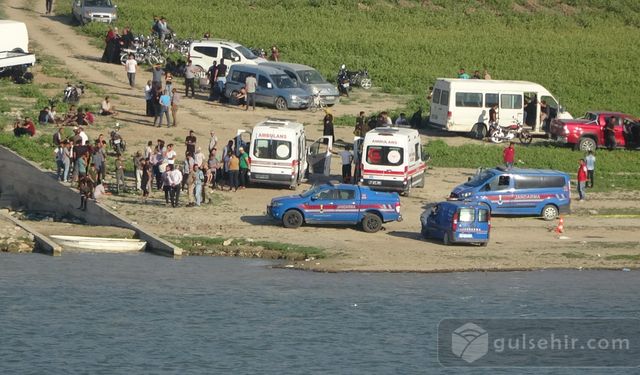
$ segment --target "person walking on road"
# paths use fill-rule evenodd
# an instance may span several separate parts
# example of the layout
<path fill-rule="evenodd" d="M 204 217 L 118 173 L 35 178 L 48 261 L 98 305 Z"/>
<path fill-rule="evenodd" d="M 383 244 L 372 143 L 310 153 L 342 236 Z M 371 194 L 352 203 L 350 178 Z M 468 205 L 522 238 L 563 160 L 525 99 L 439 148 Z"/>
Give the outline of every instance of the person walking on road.
<path fill-rule="evenodd" d="M 515 155 L 514 143 L 510 142 L 509 146 L 504 149 L 503 152 L 503 160 L 505 165 L 507 169 L 511 169 L 512 168 L 514 163 Z"/>
<path fill-rule="evenodd" d="M 51 14 L 52 12 L 52 8 L 53 0 L 46 0 L 46 14 Z"/>
<path fill-rule="evenodd" d="M 253 110 L 255 111 L 255 100 L 257 85 L 257 81 L 255 76 L 253 75 L 248 75 L 245 81 L 245 88 L 247 97 L 245 110 L 249 110 L 248 109 L 251 104 Z"/>
<path fill-rule="evenodd" d="M 579 163 L 579 167 L 577 173 L 578 189 L 579 197 L 579 201 L 584 201 L 586 197 L 585 189 L 586 185 L 587 177 L 587 168 L 586 163 L 584 159 L 580 159 Z"/>
<path fill-rule="evenodd" d="M 177 128 L 177 114 L 181 97 L 176 88 L 172 88 L 171 103 L 171 112 L 173 120 L 173 126 Z"/>
<path fill-rule="evenodd" d="M 593 151 L 589 151 L 588 154 L 585 159 L 586 163 L 587 171 L 588 182 L 586 186 L 586 187 L 591 188 L 595 187 L 594 186 L 594 177 L 596 158 L 593 154 Z"/>
<path fill-rule="evenodd" d="M 135 79 L 137 68 L 137 62 L 134 58 L 134 54 L 130 53 L 126 62 L 125 63 L 125 69 L 127 73 L 128 81 L 131 88 L 134 88 L 135 84 Z"/>

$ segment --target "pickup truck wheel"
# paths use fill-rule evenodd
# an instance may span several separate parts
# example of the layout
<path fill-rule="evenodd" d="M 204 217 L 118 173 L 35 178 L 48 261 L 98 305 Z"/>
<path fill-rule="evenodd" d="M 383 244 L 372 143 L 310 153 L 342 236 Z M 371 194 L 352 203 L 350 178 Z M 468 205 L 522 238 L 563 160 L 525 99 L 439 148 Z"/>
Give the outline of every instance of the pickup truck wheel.
<path fill-rule="evenodd" d="M 557 207 L 553 205 L 550 204 L 543 207 L 542 212 L 542 217 L 547 221 L 555 220 L 557 217 L 559 213 Z"/>
<path fill-rule="evenodd" d="M 368 233 L 373 233 L 379 231 L 382 227 L 382 221 L 380 217 L 378 215 L 370 213 L 368 213 L 364 215 L 362 222 L 362 224 L 363 230 Z"/>
<path fill-rule="evenodd" d="M 295 210 L 288 210 L 283 216 L 283 226 L 286 228 L 297 228 L 301 226 L 303 222 L 303 218 L 301 213 L 299 211 Z"/>
<path fill-rule="evenodd" d="M 586 152 L 591 151 L 595 151 L 597 147 L 597 145 L 596 141 L 591 138 L 587 137 L 583 137 L 585 138 L 580 139 L 578 146 L 579 150 Z"/>

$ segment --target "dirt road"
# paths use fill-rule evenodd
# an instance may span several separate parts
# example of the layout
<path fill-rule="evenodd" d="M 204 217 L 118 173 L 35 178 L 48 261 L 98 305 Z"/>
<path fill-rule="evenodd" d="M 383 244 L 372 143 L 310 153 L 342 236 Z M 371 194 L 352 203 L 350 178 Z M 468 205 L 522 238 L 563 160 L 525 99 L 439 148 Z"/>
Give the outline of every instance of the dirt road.
<path fill-rule="evenodd" d="M 554 224 L 533 218 L 493 218 L 492 223 L 492 238 L 489 247 L 459 246 L 446 247 L 441 244 L 420 239 L 419 217 L 425 205 L 445 198 L 454 186 L 468 178 L 472 171 L 453 169 L 429 169 L 427 186 L 410 197 L 402 197 L 403 222 L 387 224 L 384 231 L 374 234 L 367 234 L 353 228 L 315 227 L 304 226 L 296 230 L 288 230 L 264 217 L 265 207 L 272 197 L 292 192 L 271 188 L 252 188 L 236 192 L 214 193 L 213 203 L 196 209 L 182 207 L 175 209 L 165 207 L 161 193 L 154 192 L 150 203 L 142 205 L 135 196 L 113 197 L 105 203 L 122 213 L 164 235 L 203 235 L 230 238 L 247 238 L 285 242 L 326 248 L 331 257 L 324 259 L 298 263 L 297 267 L 321 270 L 397 271 L 428 271 L 551 268 L 615 268 L 640 266 L 640 237 L 637 233 L 640 220 L 637 216 L 621 217 L 595 215 L 595 211 L 630 210 L 640 211 L 640 196 L 637 192 L 600 195 L 590 193 L 588 202 L 574 203 L 573 208 L 580 214 L 568 216 L 565 220 L 566 235 L 559 237 L 548 229 Z M 321 115 L 302 111 L 279 112 L 274 109 L 260 108 L 253 112 L 206 102 L 204 94 L 195 99 L 183 99 L 178 128 L 154 128 L 145 113 L 142 86 L 151 75 L 147 72 L 139 73 L 137 79 L 139 87 L 133 90 L 128 87 L 124 68 L 99 62 L 102 52 L 89 44 L 88 38 L 77 34 L 65 18 L 44 16 L 44 3 L 21 0 L 6 0 L 5 9 L 8 18 L 26 22 L 32 40 L 44 47 L 46 53 L 57 57 L 79 78 L 103 88 L 112 96 L 120 112 L 117 121 L 123 124 L 122 135 L 129 143 L 128 151 L 141 150 L 148 140 L 164 139 L 177 144 L 179 155 L 184 151 L 183 141 L 189 129 L 195 130 L 199 144 L 206 148 L 209 131 L 214 128 L 221 142 L 233 137 L 239 128 L 249 128 L 265 117 L 293 118 L 306 124 L 308 137 L 313 138 L 321 134 Z M 336 115 L 378 111 L 401 106 L 403 98 L 360 92 L 347 104 L 339 104 L 332 109 Z M 336 128 L 337 138 L 352 139 L 351 129 Z M 445 141 L 458 144 L 472 141 L 461 137 L 446 137 Z M 89 136 L 96 137 L 96 131 L 89 129 Z M 28 9 L 29 4 L 35 4 L 36 10 Z M 337 159 L 334 171 L 339 174 Z"/>

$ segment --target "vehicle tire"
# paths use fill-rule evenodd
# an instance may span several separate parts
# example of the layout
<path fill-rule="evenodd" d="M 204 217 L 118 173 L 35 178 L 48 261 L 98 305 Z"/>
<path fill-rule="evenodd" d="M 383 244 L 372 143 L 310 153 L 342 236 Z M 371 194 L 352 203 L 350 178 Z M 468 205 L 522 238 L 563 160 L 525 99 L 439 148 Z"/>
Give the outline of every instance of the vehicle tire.
<path fill-rule="evenodd" d="M 543 207 L 541 214 L 542 217 L 547 221 L 555 220 L 558 216 L 559 212 L 557 207 L 553 205 L 549 204 Z"/>
<path fill-rule="evenodd" d="M 297 228 L 301 226 L 304 220 L 302 215 L 299 211 L 292 209 L 284 213 L 283 217 L 282 222 L 283 220 L 283 226 L 286 228 Z"/>
<path fill-rule="evenodd" d="M 491 142 L 498 144 L 503 142 L 504 140 L 504 134 L 501 130 L 497 130 L 493 132 L 490 137 Z"/>
<path fill-rule="evenodd" d="M 370 78 L 362 78 L 360 81 L 360 86 L 364 89 L 370 89 L 372 86 L 372 82 Z"/>
<path fill-rule="evenodd" d="M 452 245 L 452 241 L 450 236 L 450 232 L 446 231 L 443 238 L 443 244 L 446 246 Z"/>
<path fill-rule="evenodd" d="M 488 245 L 488 241 L 486 242 L 481 242 L 480 245 L 482 247 L 487 247 Z"/>
<path fill-rule="evenodd" d="M 276 109 L 281 110 L 283 111 L 288 109 L 288 106 L 286 100 L 282 97 L 278 97 L 275 101 L 275 103 Z"/>
<path fill-rule="evenodd" d="M 423 172 L 421 182 L 416 186 L 419 188 L 424 188 L 425 184 L 426 177 L 426 173 Z"/>
<path fill-rule="evenodd" d="M 487 130 L 486 126 L 482 123 L 478 123 L 474 125 L 469 133 L 469 137 L 473 139 L 477 139 L 480 140 L 484 139 L 487 135 Z"/>
<path fill-rule="evenodd" d="M 581 138 L 578 145 L 578 149 L 581 151 L 586 152 L 591 151 L 595 151 L 597 147 L 597 144 L 595 140 L 591 138 L 587 137 L 582 137 L 584 138 Z"/>
<path fill-rule="evenodd" d="M 382 228 L 382 221 L 380 217 L 376 214 L 370 213 L 366 213 L 362 220 L 362 227 L 365 232 L 370 233 L 374 233 L 378 231 Z"/>
<path fill-rule="evenodd" d="M 126 65 L 125 64 L 128 59 L 128 54 L 126 53 L 122 53 L 120 57 L 120 61 L 122 65 Z"/>
<path fill-rule="evenodd" d="M 235 91 L 232 91 L 230 96 L 229 99 L 229 104 L 234 105 L 238 105 L 238 101 L 236 98 L 238 94 L 238 91 L 234 90 Z"/>
<path fill-rule="evenodd" d="M 519 139 L 522 144 L 526 144 L 527 145 L 531 143 L 533 138 L 531 134 L 530 134 L 528 130 L 523 130 L 519 135 Z"/>

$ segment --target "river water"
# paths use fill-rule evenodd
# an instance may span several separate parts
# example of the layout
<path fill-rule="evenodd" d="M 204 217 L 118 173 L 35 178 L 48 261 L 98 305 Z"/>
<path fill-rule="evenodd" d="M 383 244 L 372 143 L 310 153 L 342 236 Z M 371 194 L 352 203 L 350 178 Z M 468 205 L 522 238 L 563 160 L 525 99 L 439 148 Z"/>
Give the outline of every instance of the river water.
<path fill-rule="evenodd" d="M 119 255 L 67 253 L 57 258 L 40 255 L 0 254 L 0 374 L 336 374 L 438 374 L 452 373 L 475 374 L 623 374 L 640 373 L 638 369 L 474 369 L 441 367 L 436 356 L 436 331 L 439 320 L 449 317 L 640 317 L 640 272 L 602 271 L 545 271 L 498 273 L 408 274 L 345 273 L 330 274 L 274 269 L 265 261 L 207 257 L 192 257 L 177 261 L 146 254 Z"/>

